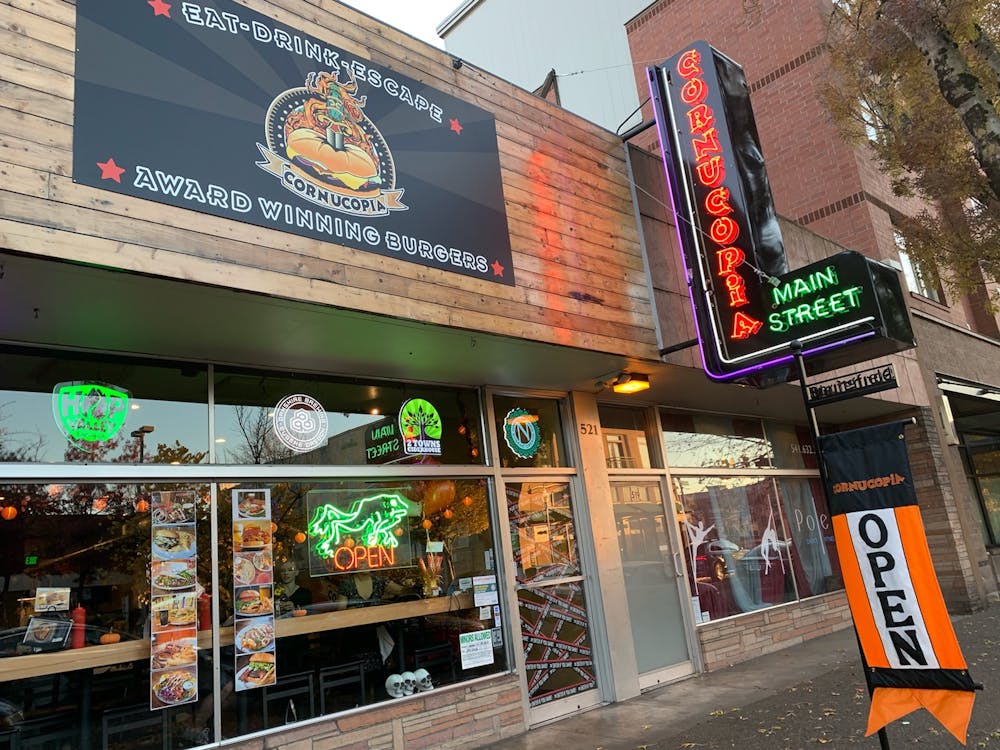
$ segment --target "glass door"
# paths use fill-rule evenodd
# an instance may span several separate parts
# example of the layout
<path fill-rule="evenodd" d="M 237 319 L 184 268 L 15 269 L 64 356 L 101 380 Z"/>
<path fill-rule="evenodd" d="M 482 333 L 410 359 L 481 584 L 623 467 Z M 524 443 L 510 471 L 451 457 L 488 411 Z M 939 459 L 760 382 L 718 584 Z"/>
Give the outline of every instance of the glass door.
<path fill-rule="evenodd" d="M 654 480 L 640 481 L 616 481 L 612 483 L 614 511 L 636 657 L 641 689 L 685 676 L 695 671 L 690 656 L 688 635 L 682 603 L 686 597 L 683 586 L 684 565 L 674 547 L 671 526 L 676 520 L 665 511 L 660 483 Z"/>
<path fill-rule="evenodd" d="M 599 698 L 585 592 L 578 548 L 571 485 L 566 481 L 506 481 L 505 496 L 510 527 L 525 672 L 532 725 L 597 704 Z"/>

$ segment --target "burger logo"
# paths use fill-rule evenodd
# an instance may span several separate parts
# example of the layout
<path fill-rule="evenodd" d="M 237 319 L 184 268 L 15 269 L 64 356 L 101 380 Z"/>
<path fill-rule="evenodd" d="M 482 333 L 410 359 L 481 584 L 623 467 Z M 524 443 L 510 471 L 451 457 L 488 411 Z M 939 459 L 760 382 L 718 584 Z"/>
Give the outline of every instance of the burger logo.
<path fill-rule="evenodd" d="M 285 189 L 314 204 L 340 212 L 360 216 L 384 216 L 394 210 L 408 210 L 400 201 L 404 189 L 395 188 L 395 168 L 390 150 L 383 136 L 363 111 L 368 97 L 357 96 L 358 86 L 355 77 L 348 71 L 346 81 L 341 83 L 339 72 L 312 72 L 305 78 L 305 86 L 286 90 L 273 100 L 267 113 L 265 127 L 267 145 L 257 144 L 265 160 L 256 164 L 277 178 Z"/>

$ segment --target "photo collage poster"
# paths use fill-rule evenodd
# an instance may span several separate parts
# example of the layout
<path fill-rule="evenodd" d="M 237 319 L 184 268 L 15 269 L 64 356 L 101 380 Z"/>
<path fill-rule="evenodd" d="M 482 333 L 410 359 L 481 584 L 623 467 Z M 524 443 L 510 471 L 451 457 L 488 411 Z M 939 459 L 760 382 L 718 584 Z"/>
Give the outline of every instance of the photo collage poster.
<path fill-rule="evenodd" d="M 276 683 L 273 571 L 273 540 L 270 493 L 267 489 L 232 490 L 233 535 L 234 627 L 236 691 L 248 690 Z"/>
<path fill-rule="evenodd" d="M 154 492 L 151 497 L 151 526 L 150 671 L 151 677 L 150 706 L 152 710 L 194 702 L 198 697 L 197 630 L 197 546 L 196 523 L 197 495 L 194 491 Z"/>

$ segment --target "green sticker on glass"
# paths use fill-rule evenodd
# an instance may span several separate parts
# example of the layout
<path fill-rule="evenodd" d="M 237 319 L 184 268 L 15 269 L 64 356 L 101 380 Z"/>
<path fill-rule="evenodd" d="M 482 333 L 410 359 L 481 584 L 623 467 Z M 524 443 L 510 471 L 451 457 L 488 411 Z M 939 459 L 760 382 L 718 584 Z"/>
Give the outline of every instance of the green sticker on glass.
<path fill-rule="evenodd" d="M 82 381 L 61 382 L 53 388 L 52 405 L 54 418 L 62 434 L 69 440 L 83 449 L 88 450 L 86 443 L 104 442 L 112 438 L 123 428 L 128 412 L 131 394 L 126 390 L 112 385 Z"/>
<path fill-rule="evenodd" d="M 541 444 L 541 434 L 538 415 L 532 414 L 523 408 L 515 407 L 508 412 L 504 419 L 503 426 L 503 433 L 506 444 L 514 454 L 523 459 L 529 459 L 535 456 Z"/>
<path fill-rule="evenodd" d="M 442 426 L 440 417 L 434 406 L 424 399 L 414 398 L 406 401 L 399 410 L 399 425 L 403 440 L 404 452 L 409 455 L 441 455 L 441 444 Z"/>

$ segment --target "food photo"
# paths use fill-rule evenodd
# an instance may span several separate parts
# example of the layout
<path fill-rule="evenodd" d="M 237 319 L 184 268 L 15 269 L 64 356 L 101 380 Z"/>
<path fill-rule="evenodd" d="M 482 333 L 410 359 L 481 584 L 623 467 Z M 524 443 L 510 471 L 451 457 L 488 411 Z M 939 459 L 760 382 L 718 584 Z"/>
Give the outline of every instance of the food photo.
<path fill-rule="evenodd" d="M 197 677 L 194 669 L 170 669 L 151 675 L 151 681 L 152 703 L 153 707 L 177 705 L 195 700 L 197 696 Z"/>
<path fill-rule="evenodd" d="M 155 670 L 192 665 L 197 662 L 197 642 L 195 637 L 189 637 L 170 640 L 161 643 L 157 638 L 151 650 L 151 668 Z"/>
<path fill-rule="evenodd" d="M 237 586 L 243 586 L 272 583 L 272 566 L 270 554 L 266 552 L 242 552 L 234 554 L 234 564 L 233 571 L 234 581 Z"/>
<path fill-rule="evenodd" d="M 269 652 L 261 652 L 237 657 L 236 690 L 246 690 L 276 683 L 276 667 L 274 654 Z"/>
<path fill-rule="evenodd" d="M 162 527 L 154 529 L 152 537 L 152 551 L 155 558 L 162 560 L 168 560 L 186 558 L 194 554 L 196 547 L 196 537 L 194 524 L 176 527 Z"/>
<path fill-rule="evenodd" d="M 273 613 L 273 595 L 271 585 L 264 586 L 243 588 L 237 590 L 234 602 L 235 615 L 243 617 L 249 617 Z"/>
<path fill-rule="evenodd" d="M 266 518 L 268 514 L 268 500 L 264 493 L 259 491 L 245 492 L 235 491 L 237 513 L 239 518 L 246 518 L 257 519 Z"/>
<path fill-rule="evenodd" d="M 196 495 L 192 492 L 164 492 L 160 493 L 153 493 L 151 516 L 154 524 L 172 524 L 191 523 L 195 522 L 196 506 Z"/>
<path fill-rule="evenodd" d="M 241 653 L 253 653 L 268 650 L 273 650 L 274 644 L 274 628 L 273 621 L 269 618 L 256 618 L 237 628 L 235 639 L 236 646 Z"/>
<path fill-rule="evenodd" d="M 235 524 L 234 545 L 235 550 L 244 550 L 259 551 L 264 549 L 271 541 L 270 522 L 255 522 L 239 522 Z"/>
<path fill-rule="evenodd" d="M 196 579 L 195 562 L 191 559 L 181 561 L 156 561 L 152 563 L 151 576 L 153 587 L 165 591 L 181 591 L 195 587 Z"/>
<path fill-rule="evenodd" d="M 71 622 L 64 620 L 32 617 L 24 633 L 23 644 L 36 649 L 55 649 L 62 648 L 65 644 L 70 632 Z"/>
<path fill-rule="evenodd" d="M 154 633 L 170 628 L 185 626 L 194 626 L 197 614 L 196 609 L 197 599 L 193 593 L 173 594 L 153 597 L 152 602 L 151 628 Z"/>

